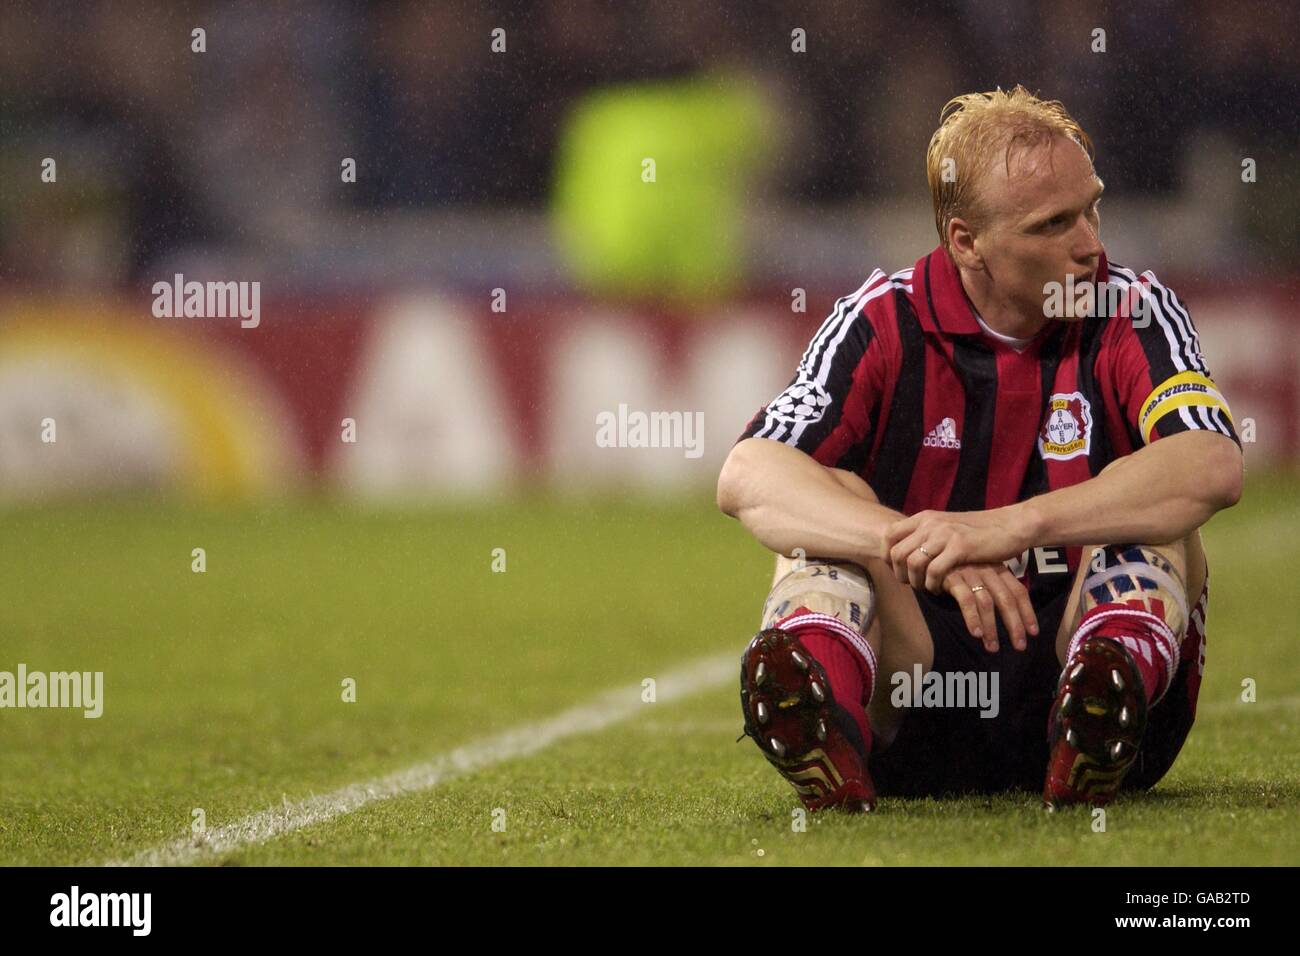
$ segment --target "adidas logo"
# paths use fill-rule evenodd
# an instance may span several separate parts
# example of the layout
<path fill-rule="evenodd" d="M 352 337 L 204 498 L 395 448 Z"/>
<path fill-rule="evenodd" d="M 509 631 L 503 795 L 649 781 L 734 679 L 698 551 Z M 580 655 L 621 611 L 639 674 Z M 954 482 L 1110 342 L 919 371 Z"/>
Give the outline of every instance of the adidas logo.
<path fill-rule="evenodd" d="M 962 444 L 956 434 L 956 424 L 953 418 L 946 417 L 926 435 L 923 441 L 923 445 L 930 447 L 946 448 L 959 450 Z"/>

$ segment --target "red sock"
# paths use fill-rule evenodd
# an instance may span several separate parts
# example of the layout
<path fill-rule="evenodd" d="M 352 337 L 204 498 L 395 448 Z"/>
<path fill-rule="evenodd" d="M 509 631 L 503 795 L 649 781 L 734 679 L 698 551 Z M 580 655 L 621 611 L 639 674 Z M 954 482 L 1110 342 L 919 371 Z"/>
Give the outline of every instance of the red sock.
<path fill-rule="evenodd" d="M 802 606 L 776 625 L 797 635 L 808 650 L 824 669 L 834 698 L 853 718 L 859 727 L 867 752 L 871 750 L 872 736 L 865 708 L 870 701 L 874 686 L 875 658 L 864 638 L 851 628 L 829 615 L 815 613 Z"/>
<path fill-rule="evenodd" d="M 1100 604 L 1086 611 L 1070 644 L 1067 662 L 1073 658 L 1084 638 L 1090 636 L 1106 637 L 1124 646 L 1134 660 L 1141 675 L 1148 704 L 1154 704 L 1162 697 L 1173 674 L 1179 651 L 1178 639 L 1162 618 L 1136 602 L 1132 605 L 1116 603 Z"/>

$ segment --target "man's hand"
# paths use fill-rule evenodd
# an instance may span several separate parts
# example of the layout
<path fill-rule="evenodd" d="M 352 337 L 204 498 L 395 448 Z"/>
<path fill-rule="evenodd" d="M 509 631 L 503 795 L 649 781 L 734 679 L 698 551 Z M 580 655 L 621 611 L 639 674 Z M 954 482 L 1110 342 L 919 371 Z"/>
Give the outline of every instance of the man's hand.
<path fill-rule="evenodd" d="M 938 594 L 948 575 L 962 564 L 995 564 L 1019 555 L 1031 545 L 1031 535 L 1020 519 L 1023 512 L 1012 507 L 987 511 L 957 512 L 923 511 L 895 522 L 887 528 L 883 540 L 885 556 L 900 582 Z"/>
<path fill-rule="evenodd" d="M 995 609 L 1001 617 L 1016 649 L 1023 651 L 1027 646 L 1026 632 L 1037 636 L 1039 629 L 1035 613 L 1026 589 L 1004 564 L 963 564 L 948 574 L 943 581 L 943 590 L 951 595 L 959 604 L 967 627 L 972 635 L 982 640 L 986 651 L 994 654 L 998 649 Z"/>

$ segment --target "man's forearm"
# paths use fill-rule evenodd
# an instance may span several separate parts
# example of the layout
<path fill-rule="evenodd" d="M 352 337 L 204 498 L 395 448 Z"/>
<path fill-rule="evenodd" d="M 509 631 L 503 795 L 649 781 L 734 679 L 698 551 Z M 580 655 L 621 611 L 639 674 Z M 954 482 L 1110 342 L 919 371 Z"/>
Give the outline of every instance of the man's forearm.
<path fill-rule="evenodd" d="M 1093 479 L 1007 507 L 1009 521 L 1025 529 L 1027 538 L 1035 545 L 1086 545 L 1135 542 L 1161 544 L 1177 540 L 1203 525 L 1214 513 L 1235 504 L 1241 493 L 1241 466 L 1239 449 L 1224 436 L 1201 432 L 1188 432 L 1159 440 L 1120 460 L 1119 464 Z"/>
<path fill-rule="evenodd" d="M 719 481 L 718 504 L 723 511 L 739 519 L 761 544 L 773 551 L 791 556 L 800 547 L 806 555 L 859 562 L 883 556 L 882 531 L 902 515 L 850 490 L 837 474 L 802 452 L 780 442 L 753 437 L 739 444 L 728 458 Z"/>

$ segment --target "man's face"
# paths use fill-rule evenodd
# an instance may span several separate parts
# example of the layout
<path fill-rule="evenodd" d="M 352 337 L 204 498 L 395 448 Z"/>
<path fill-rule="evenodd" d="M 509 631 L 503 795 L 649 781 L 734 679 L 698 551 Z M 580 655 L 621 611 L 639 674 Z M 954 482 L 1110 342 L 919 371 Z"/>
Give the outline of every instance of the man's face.
<path fill-rule="evenodd" d="M 1059 136 L 1052 143 L 1012 150 L 1009 175 L 1006 162 L 998 161 L 980 184 L 986 222 L 974 235 L 975 249 L 983 258 L 986 271 L 1000 298 L 1024 315 L 1043 314 L 1045 283 L 1065 283 L 1067 275 L 1074 275 L 1075 284 L 1094 278 L 1103 247 L 1100 241 L 1098 204 L 1103 188 L 1083 148 L 1067 137 Z"/>

